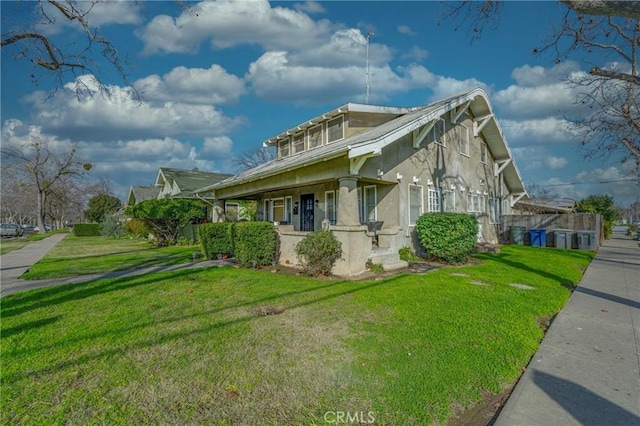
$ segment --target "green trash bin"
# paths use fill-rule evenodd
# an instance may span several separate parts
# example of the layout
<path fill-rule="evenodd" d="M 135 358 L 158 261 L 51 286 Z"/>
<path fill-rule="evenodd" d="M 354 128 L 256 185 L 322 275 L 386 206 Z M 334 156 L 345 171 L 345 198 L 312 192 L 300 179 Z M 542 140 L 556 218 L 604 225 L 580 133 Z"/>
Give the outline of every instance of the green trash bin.
<path fill-rule="evenodd" d="M 510 229 L 510 238 L 511 244 L 522 245 L 524 245 L 524 240 L 526 229 L 525 227 L 521 226 L 511 226 Z"/>

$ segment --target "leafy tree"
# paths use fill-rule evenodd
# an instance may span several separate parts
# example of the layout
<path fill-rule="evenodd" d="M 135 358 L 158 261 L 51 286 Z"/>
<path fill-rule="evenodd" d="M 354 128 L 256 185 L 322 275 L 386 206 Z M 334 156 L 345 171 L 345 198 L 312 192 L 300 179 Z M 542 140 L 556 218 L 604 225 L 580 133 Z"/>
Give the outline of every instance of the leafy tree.
<path fill-rule="evenodd" d="M 602 216 L 604 223 L 604 232 L 605 238 L 610 238 L 614 221 L 618 218 L 618 211 L 614 203 L 613 197 L 609 195 L 591 195 L 581 200 L 579 203 L 578 211 L 585 213 L 594 213 L 599 214 Z"/>
<path fill-rule="evenodd" d="M 25 179 L 25 188 L 30 188 L 37 197 L 37 222 L 41 233 L 45 232 L 46 211 L 48 199 L 65 180 L 79 178 L 92 168 L 91 164 L 80 161 L 75 158 L 76 151 L 73 147 L 67 152 L 60 153 L 52 151 L 47 144 L 36 139 L 20 147 L 3 147 L 1 151 L 3 159 L 2 167 L 11 168 L 17 174 Z"/>
<path fill-rule="evenodd" d="M 574 126 L 579 142 L 585 149 L 586 157 L 605 156 L 614 151 L 622 153 L 622 162 L 631 161 L 636 164 L 636 170 L 640 175 L 640 75 L 638 65 L 640 50 L 640 7 L 638 1 L 561 0 L 566 9 L 558 17 L 556 26 L 540 48 L 533 49 L 535 54 L 550 53 L 556 64 L 576 51 L 581 53 L 584 62 L 595 62 L 589 57 L 594 54 L 605 54 L 610 64 L 605 67 L 594 65 L 587 74 L 576 74 L 566 81 L 579 91 L 575 103 L 583 106 L 586 112 L 576 117 L 567 118 Z M 501 1 L 484 1 L 480 2 L 464 1 L 454 5 L 446 16 L 460 18 L 473 40 L 479 39 L 486 26 L 496 28 L 499 24 L 500 9 L 505 3 Z"/>
<path fill-rule="evenodd" d="M 93 222 L 101 223 L 109 216 L 116 212 L 121 206 L 121 202 L 118 198 L 108 194 L 101 194 L 91 198 L 88 204 L 88 208 L 85 212 L 87 219 Z"/>
<path fill-rule="evenodd" d="M 131 218 L 142 220 L 155 233 L 157 245 L 171 244 L 175 242 L 185 226 L 194 221 L 200 221 L 206 218 L 206 208 L 200 201 L 189 199 L 171 199 L 147 200 L 128 207 L 124 213 Z"/>

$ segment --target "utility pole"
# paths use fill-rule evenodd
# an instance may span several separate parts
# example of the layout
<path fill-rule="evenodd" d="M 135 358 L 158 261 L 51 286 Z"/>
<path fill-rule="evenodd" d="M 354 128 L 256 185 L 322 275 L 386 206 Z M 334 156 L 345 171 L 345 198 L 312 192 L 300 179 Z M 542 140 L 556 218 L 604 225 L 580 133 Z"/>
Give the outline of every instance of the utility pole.
<path fill-rule="evenodd" d="M 365 104 L 369 103 L 370 88 L 369 79 L 369 62 L 370 42 L 370 38 L 375 34 L 371 31 L 370 30 L 367 34 L 366 49 L 366 67 L 365 90 Z"/>

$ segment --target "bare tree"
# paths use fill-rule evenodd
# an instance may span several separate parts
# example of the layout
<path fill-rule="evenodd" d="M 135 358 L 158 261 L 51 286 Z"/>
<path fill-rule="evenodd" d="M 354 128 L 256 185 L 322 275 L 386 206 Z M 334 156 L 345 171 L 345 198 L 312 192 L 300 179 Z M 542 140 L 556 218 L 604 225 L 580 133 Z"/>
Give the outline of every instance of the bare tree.
<path fill-rule="evenodd" d="M 28 61 L 34 66 L 29 76 L 35 84 L 43 75 L 54 76 L 58 89 L 70 80 L 75 80 L 76 92 L 86 92 L 87 87 L 83 86 L 83 80 L 75 78 L 86 73 L 94 77 L 102 94 L 108 96 L 108 87 L 102 83 L 102 71 L 115 71 L 136 98 L 140 97 L 127 78 L 128 64 L 114 44 L 102 35 L 97 28 L 90 25 L 89 19 L 96 5 L 106 1 L 39 0 L 31 1 L 3 2 L 2 29 L 0 47 L 4 50 L 10 48 L 14 59 Z M 65 24 L 78 30 L 81 36 L 74 38 L 73 42 L 63 46 L 56 43 L 55 38 L 50 35 L 56 32 L 52 28 Z M 100 64 L 107 64 L 108 70 L 103 70 Z M 20 21 L 12 21 L 12 17 L 20 17 Z M 8 8 L 15 8 L 8 14 Z M 30 20 L 25 20 L 24 16 L 29 16 Z"/>
<path fill-rule="evenodd" d="M 556 64 L 577 50 L 584 55 L 584 62 L 594 61 L 588 58 L 595 53 L 604 53 L 610 61 L 608 65 L 594 63 L 588 74 L 571 76 L 568 81 L 575 88 L 580 89 L 576 101 L 588 112 L 578 117 L 567 117 L 573 124 L 581 144 L 585 149 L 586 156 L 591 157 L 608 154 L 614 151 L 622 152 L 622 162 L 633 161 L 640 176 L 640 76 L 638 66 L 638 56 L 640 52 L 640 1 L 564 0 L 560 2 L 567 7 L 558 25 L 540 48 L 534 49 L 535 54 L 550 53 Z M 498 25 L 501 2 L 494 1 L 472 2 L 466 1 L 451 8 L 445 17 L 460 19 L 463 25 L 467 26 L 473 40 L 479 39 L 486 24 L 494 28 Z"/>
<path fill-rule="evenodd" d="M 56 153 L 49 149 L 47 144 L 36 139 L 20 148 L 10 147 L 3 147 L 1 151 L 3 159 L 3 167 L 11 167 L 25 179 L 25 184 L 31 186 L 37 198 L 37 222 L 41 232 L 45 231 L 46 210 L 48 198 L 60 185 L 59 181 L 69 178 L 80 177 L 90 170 L 92 165 L 88 163 L 84 163 L 75 159 L 76 151 L 74 147 L 68 152 L 61 154 Z"/>
<path fill-rule="evenodd" d="M 232 159 L 232 163 L 236 168 L 240 172 L 248 170 L 273 160 L 275 158 L 273 150 L 265 147 L 259 147 L 244 152 L 233 157 Z"/>

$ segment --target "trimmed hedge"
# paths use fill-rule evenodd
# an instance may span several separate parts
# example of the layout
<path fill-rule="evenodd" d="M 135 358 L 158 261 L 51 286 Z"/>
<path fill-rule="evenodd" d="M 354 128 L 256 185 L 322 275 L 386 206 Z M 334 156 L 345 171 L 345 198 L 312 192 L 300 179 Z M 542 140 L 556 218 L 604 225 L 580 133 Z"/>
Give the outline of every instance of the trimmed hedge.
<path fill-rule="evenodd" d="M 256 267 L 270 265 L 276 261 L 277 247 L 277 237 L 274 225 L 270 222 L 237 222 L 232 224 L 232 236 L 234 256 L 239 265 L 245 267 Z"/>
<path fill-rule="evenodd" d="M 457 264 L 466 262 L 469 256 L 473 251 L 477 242 L 478 225 L 476 217 L 468 214 L 458 213 L 424 213 L 418 220 L 416 224 L 416 231 L 420 241 L 429 256 L 444 263 Z"/>
<path fill-rule="evenodd" d="M 218 254 L 224 254 L 229 255 L 233 253 L 232 228 L 233 223 L 225 222 L 218 223 L 209 223 L 198 225 L 198 235 L 202 249 L 203 256 L 207 259 L 212 259 L 216 258 Z"/>
<path fill-rule="evenodd" d="M 78 223 L 73 226 L 73 234 L 78 237 L 86 237 L 101 236 L 101 229 L 100 224 L 94 223 Z"/>
<path fill-rule="evenodd" d="M 296 245 L 296 252 L 298 259 L 302 264 L 304 273 L 310 276 L 329 275 L 333 267 L 338 260 L 342 258 L 342 245 L 331 231 L 319 230 L 309 234 Z"/>

